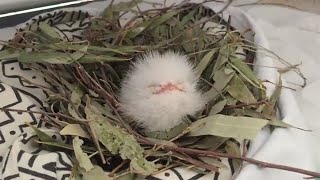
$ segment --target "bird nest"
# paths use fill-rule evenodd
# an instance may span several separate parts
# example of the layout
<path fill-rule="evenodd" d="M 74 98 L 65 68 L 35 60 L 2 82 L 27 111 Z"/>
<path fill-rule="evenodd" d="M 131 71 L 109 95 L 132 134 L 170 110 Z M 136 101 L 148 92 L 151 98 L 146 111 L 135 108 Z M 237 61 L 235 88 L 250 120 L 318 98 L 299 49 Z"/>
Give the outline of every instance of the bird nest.
<path fill-rule="evenodd" d="M 242 36 L 247 32 L 240 32 L 230 25 L 231 18 L 224 20 L 219 16 L 221 12 L 215 12 L 200 4 L 182 3 L 164 7 L 155 2 L 152 8 L 143 11 L 139 5 L 140 1 L 132 1 L 127 3 L 111 4 L 105 9 L 100 17 L 92 17 L 85 13 L 79 13 L 80 21 L 74 22 L 85 26 L 81 33 L 68 36 L 55 30 L 55 19 L 45 20 L 37 25 L 31 24 L 20 30 L 11 41 L 6 42 L 0 54 L 0 59 L 15 59 L 35 70 L 42 76 L 44 81 L 40 84 L 24 78 L 24 81 L 43 90 L 47 98 L 44 104 L 42 112 L 28 112 L 44 114 L 43 119 L 61 134 L 66 137 L 66 141 L 57 141 L 41 130 L 31 125 L 39 138 L 37 142 L 43 149 L 70 151 L 74 166 L 72 177 L 106 179 L 104 172 L 108 171 L 108 178 L 147 177 L 175 167 L 187 167 L 202 174 L 219 173 L 229 178 L 241 169 L 243 160 L 257 164 L 261 162 L 243 157 L 250 142 L 264 126 L 285 127 L 291 126 L 277 119 L 275 108 L 281 91 L 281 80 L 271 97 L 266 97 L 266 88 L 253 72 L 252 67 L 257 49 L 253 44 Z M 182 89 L 180 93 L 185 94 L 187 98 L 196 94 L 201 96 L 203 106 L 191 103 L 178 117 L 171 107 L 184 108 L 186 104 L 179 106 L 175 102 L 163 103 L 166 99 L 159 98 L 151 103 L 147 99 L 160 94 L 155 92 L 149 96 L 137 83 L 132 86 L 128 82 L 133 75 L 141 69 L 139 65 L 149 63 L 160 57 L 164 59 L 182 59 L 182 64 L 169 63 L 156 70 L 155 74 L 149 71 L 137 81 L 142 83 L 148 79 L 164 77 L 169 69 L 174 69 L 177 76 L 185 76 L 194 73 L 196 85 L 190 95 Z M 167 84 L 164 88 L 157 92 L 173 89 L 178 90 L 177 86 Z M 190 70 L 185 74 L 178 73 L 184 64 Z M 160 121 L 165 125 L 160 127 L 151 125 Z M 72 16 L 69 12 L 64 12 L 64 18 Z M 126 99 L 121 96 L 130 96 L 130 104 Z M 171 123 L 178 118 L 180 123 Z M 162 109 L 156 108 L 162 103 Z M 4 111 L 10 111 L 10 109 L 0 109 Z M 139 119 L 141 113 L 144 119 Z"/>

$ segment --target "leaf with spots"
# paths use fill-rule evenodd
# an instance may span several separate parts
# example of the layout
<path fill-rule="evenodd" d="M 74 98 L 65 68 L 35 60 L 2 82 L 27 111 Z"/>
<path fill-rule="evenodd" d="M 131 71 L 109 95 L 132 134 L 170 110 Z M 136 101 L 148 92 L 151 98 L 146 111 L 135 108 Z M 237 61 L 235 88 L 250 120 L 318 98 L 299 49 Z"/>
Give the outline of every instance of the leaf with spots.
<path fill-rule="evenodd" d="M 97 138 L 112 154 L 118 154 L 124 159 L 131 159 L 130 166 L 137 173 L 145 175 L 149 175 L 156 171 L 157 167 L 153 162 L 146 160 L 143 154 L 144 150 L 139 144 L 134 137 L 134 136 L 128 133 L 123 129 L 119 127 L 113 125 L 109 122 L 107 118 L 103 116 L 101 112 L 90 103 L 88 98 L 85 109 L 86 118 L 89 122 L 89 126 L 91 127 Z"/>

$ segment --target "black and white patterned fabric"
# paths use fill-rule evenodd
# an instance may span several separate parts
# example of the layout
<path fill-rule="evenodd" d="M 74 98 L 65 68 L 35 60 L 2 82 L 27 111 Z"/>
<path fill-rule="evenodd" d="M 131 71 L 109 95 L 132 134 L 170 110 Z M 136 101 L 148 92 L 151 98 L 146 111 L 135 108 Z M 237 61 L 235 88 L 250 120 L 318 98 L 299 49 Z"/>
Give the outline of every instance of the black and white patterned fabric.
<path fill-rule="evenodd" d="M 66 141 L 65 137 L 59 135 L 56 130 L 44 122 L 39 114 L 28 113 L 6 112 L 0 111 L 0 179 L 5 180 L 18 179 L 27 180 L 31 179 L 60 180 L 69 179 L 72 167 L 72 162 L 69 156 L 65 152 L 55 151 L 44 151 L 33 141 L 37 139 L 34 132 L 25 124 L 27 122 L 41 129 L 52 136 L 53 138 L 62 141 Z M 5 108 L 39 111 L 43 105 L 46 96 L 42 90 L 25 82 L 24 79 L 31 80 L 39 84 L 45 84 L 45 81 L 34 71 L 16 60 L 5 60 L 0 62 L 0 107 Z M 70 41 L 76 39 L 80 39 L 81 32 L 89 26 L 90 13 L 79 11 L 57 11 L 38 16 L 25 23 L 23 30 L 34 30 L 38 26 L 40 22 L 45 22 L 54 27 L 56 31 L 66 39 Z M 168 170 L 155 176 L 149 177 L 146 179 L 155 180 L 160 179 L 181 180 L 186 179 L 190 180 L 203 179 L 225 180 L 230 179 L 234 171 L 232 159 L 220 159 L 224 164 L 228 165 L 228 168 L 222 169 L 220 173 L 210 174 L 199 174 L 195 171 L 184 168 L 177 168 Z M 211 30 L 216 32 L 226 27 L 223 26 L 217 26 L 210 24 L 206 24 L 204 28 L 216 27 Z M 210 17 L 214 12 L 210 11 L 206 11 Z M 243 51 L 239 49 L 239 55 L 243 57 Z M 238 146 L 244 146 L 240 142 Z"/>

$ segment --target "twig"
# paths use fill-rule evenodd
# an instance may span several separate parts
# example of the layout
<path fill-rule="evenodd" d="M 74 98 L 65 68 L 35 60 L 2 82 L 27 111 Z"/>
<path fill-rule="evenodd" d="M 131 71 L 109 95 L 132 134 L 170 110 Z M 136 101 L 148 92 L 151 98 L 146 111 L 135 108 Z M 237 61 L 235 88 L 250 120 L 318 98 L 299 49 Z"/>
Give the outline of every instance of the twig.
<path fill-rule="evenodd" d="M 307 175 L 314 177 L 320 177 L 320 173 L 303 169 L 293 167 L 284 165 L 275 164 L 262 161 L 250 158 L 235 155 L 226 153 L 211 151 L 200 150 L 188 148 L 176 147 L 164 145 L 162 149 L 169 151 L 173 151 L 183 153 L 185 153 L 189 155 L 193 155 L 200 156 L 225 158 L 236 159 L 248 162 L 252 164 L 254 164 L 262 168 L 270 168 L 275 169 L 288 171 L 302 174 Z M 155 145 L 154 143 L 147 141 L 142 140 L 138 140 L 142 143 L 151 145 Z"/>
<path fill-rule="evenodd" d="M 98 140 L 97 139 L 96 135 L 92 127 L 92 124 L 90 123 L 88 123 L 90 131 L 90 133 L 96 146 L 98 151 L 103 164 L 106 164 L 106 161 L 101 148 Z"/>
<path fill-rule="evenodd" d="M 219 168 L 215 166 L 208 164 L 202 162 L 187 156 L 175 155 L 174 156 L 182 160 L 190 163 L 198 167 L 203 168 L 209 170 L 213 172 L 219 172 Z"/>
<path fill-rule="evenodd" d="M 227 105 L 226 104 L 225 109 L 227 109 L 242 108 L 243 107 L 255 105 L 267 104 L 269 102 L 265 100 L 261 100 L 263 101 L 260 101 L 252 103 L 248 103 L 235 105 Z"/>
<path fill-rule="evenodd" d="M 26 110 L 16 109 L 4 108 L 0 108 L 0 111 L 8 112 L 10 111 L 20 113 L 30 113 L 39 114 L 47 116 L 58 116 L 64 118 L 73 120 L 78 121 L 78 120 L 74 118 L 63 114 L 57 113 L 44 112 L 40 111 L 34 111 Z"/>
<path fill-rule="evenodd" d="M 161 169 L 158 171 L 151 174 L 155 175 L 165 171 L 169 169 L 171 169 L 175 167 L 178 167 L 180 165 L 177 163 L 173 163 L 175 164 L 171 164 L 167 166 L 162 169 Z"/>
<path fill-rule="evenodd" d="M 116 167 L 109 173 L 111 174 L 108 174 L 108 176 L 113 177 L 116 172 L 127 163 L 130 161 L 126 159 L 127 160 L 124 160 Z"/>
<path fill-rule="evenodd" d="M 282 88 L 286 88 L 291 90 L 296 91 L 296 89 L 286 86 L 280 85 L 277 84 L 268 80 L 262 80 L 262 82 L 265 82 L 270 83 Z"/>

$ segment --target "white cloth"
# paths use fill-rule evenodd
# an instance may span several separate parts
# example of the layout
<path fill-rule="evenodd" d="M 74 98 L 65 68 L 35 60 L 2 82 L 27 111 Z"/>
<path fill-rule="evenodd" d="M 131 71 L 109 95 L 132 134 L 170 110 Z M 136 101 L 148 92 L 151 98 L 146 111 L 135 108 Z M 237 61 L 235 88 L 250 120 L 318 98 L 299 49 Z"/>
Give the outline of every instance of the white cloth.
<path fill-rule="evenodd" d="M 303 89 L 288 83 L 283 84 L 297 89 L 297 91 L 283 89 L 280 101 L 281 116 L 284 121 L 296 126 L 313 130 L 313 132 L 305 132 L 294 129 L 276 129 L 266 141 L 264 145 L 253 155 L 253 158 L 270 162 L 302 168 L 320 172 L 320 157 L 318 153 L 320 149 L 319 143 L 319 130 L 320 122 L 318 113 L 320 107 L 317 102 L 320 100 L 317 94 L 320 89 L 319 77 L 320 77 L 319 69 L 320 27 L 320 16 L 318 15 L 285 8 L 268 6 L 255 6 L 257 7 L 242 8 L 256 20 L 256 24 L 264 33 L 271 50 L 292 64 L 297 64 L 302 62 L 300 69 L 307 79 L 307 86 Z M 264 180 L 271 179 L 276 180 L 289 179 L 291 180 L 300 179 L 307 176 L 294 173 L 283 171 L 268 169 L 262 169 L 252 165 L 247 165 L 238 177 L 239 180 L 254 179 Z M 289 72 L 283 76 L 284 81 L 302 84 L 302 80 L 294 72 Z M 279 63 L 275 60 L 276 67 L 281 67 Z"/>

